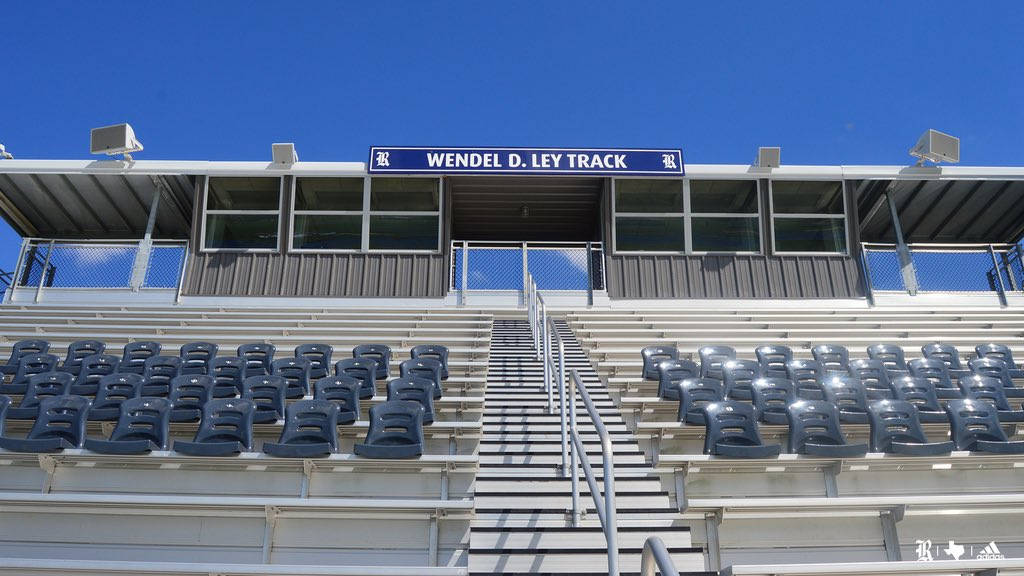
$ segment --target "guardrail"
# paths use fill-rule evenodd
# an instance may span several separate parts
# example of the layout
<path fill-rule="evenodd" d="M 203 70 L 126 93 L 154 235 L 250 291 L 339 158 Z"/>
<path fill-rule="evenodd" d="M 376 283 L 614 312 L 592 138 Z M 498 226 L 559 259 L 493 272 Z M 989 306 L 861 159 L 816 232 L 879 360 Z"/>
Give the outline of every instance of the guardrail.
<path fill-rule="evenodd" d="M 640 576 L 655 576 L 656 571 L 662 576 L 680 576 L 664 543 L 661 538 L 655 536 L 647 538 L 642 551 Z"/>
<path fill-rule="evenodd" d="M 525 277 L 527 311 L 535 350 L 543 365 L 544 388 L 548 399 L 548 413 L 554 413 L 554 388 L 558 389 L 560 421 L 561 467 L 563 477 L 571 477 L 572 497 L 572 525 L 578 528 L 583 513 L 580 503 L 579 472 L 581 466 L 589 487 L 606 541 L 608 553 L 608 572 L 610 576 L 618 576 L 617 520 L 614 481 L 614 463 L 611 439 L 603 422 L 576 370 L 572 370 L 567 383 L 566 377 L 565 346 L 552 317 L 547 316 L 545 302 L 530 274 Z M 576 404 L 577 392 L 582 400 L 601 443 L 603 478 L 603 494 L 598 485 L 578 428 Z"/>

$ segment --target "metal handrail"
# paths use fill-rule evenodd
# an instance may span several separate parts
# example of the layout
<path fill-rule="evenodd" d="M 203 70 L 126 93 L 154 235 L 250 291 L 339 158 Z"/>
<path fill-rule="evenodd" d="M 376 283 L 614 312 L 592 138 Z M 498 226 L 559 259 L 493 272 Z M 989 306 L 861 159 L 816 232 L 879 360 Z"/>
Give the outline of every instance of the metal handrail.
<path fill-rule="evenodd" d="M 656 571 L 662 576 L 680 576 L 669 553 L 662 539 L 656 536 L 652 536 L 646 540 L 642 551 L 640 576 L 655 576 Z"/>

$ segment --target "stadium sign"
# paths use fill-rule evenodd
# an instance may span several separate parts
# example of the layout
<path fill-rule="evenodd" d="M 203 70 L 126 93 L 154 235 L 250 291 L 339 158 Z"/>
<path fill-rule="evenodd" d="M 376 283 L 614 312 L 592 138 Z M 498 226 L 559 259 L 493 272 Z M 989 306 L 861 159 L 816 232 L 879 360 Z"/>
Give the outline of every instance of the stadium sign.
<path fill-rule="evenodd" d="M 369 172 L 373 174 L 394 173 L 432 173 L 507 174 L 668 175 L 679 176 L 684 174 L 682 151 L 677 149 L 543 148 L 489 148 L 421 147 L 370 147 Z"/>

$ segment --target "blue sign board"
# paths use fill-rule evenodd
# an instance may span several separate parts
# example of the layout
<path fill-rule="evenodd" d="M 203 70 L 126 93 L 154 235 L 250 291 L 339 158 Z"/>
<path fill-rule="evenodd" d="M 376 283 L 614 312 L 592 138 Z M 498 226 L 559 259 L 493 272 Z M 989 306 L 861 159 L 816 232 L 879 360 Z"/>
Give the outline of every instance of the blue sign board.
<path fill-rule="evenodd" d="M 546 148 L 500 148 L 494 147 L 476 148 L 440 147 L 370 147 L 369 172 L 373 174 L 397 173 L 408 174 L 438 173 L 445 174 L 510 174 L 663 175 L 680 176 L 684 174 L 682 151 L 678 149 Z"/>

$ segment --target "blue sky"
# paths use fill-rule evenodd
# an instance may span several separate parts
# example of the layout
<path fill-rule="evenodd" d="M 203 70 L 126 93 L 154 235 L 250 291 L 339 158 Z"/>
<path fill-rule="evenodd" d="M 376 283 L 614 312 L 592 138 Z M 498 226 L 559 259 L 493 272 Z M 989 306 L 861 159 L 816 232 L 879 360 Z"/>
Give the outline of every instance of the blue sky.
<path fill-rule="evenodd" d="M 963 164 L 1020 166 L 1024 113 L 1020 95 L 1024 78 L 1024 5 L 1019 2 L 706 2 L 559 2 L 362 2 L 215 2 L 153 3 L 6 2 L 0 12 L 4 25 L 0 82 L 0 141 L 19 158 L 88 158 L 88 129 L 127 120 L 147 147 L 136 159 L 269 160 L 271 141 L 295 141 L 302 160 L 364 160 L 370 144 L 681 147 L 689 163 L 749 163 L 761 145 L 781 145 L 784 164 L 909 164 L 908 149 L 927 127 L 961 136 Z M 6 228 L 0 235 L 0 269 L 13 267 L 17 238 Z"/>

